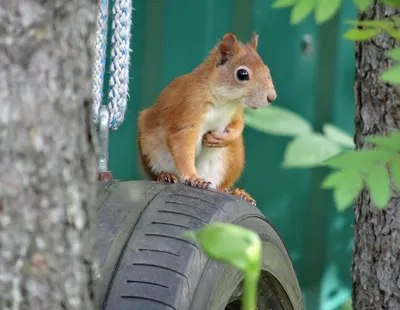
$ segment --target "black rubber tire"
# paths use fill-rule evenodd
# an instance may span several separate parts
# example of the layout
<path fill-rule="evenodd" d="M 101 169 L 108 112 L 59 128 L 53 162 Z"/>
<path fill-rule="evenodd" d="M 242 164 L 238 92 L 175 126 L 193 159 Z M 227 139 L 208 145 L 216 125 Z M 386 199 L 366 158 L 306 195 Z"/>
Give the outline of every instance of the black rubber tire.
<path fill-rule="evenodd" d="M 136 181 L 118 182 L 99 183 L 97 239 L 97 248 L 100 264 L 97 286 L 97 305 L 99 309 L 110 310 L 205 310 L 241 309 L 234 306 L 240 298 L 242 274 L 230 266 L 209 260 L 196 243 L 181 237 L 185 230 L 195 230 L 210 222 L 228 222 L 243 226 L 258 232 L 263 242 L 263 250 L 262 275 L 259 287 L 259 295 L 260 309 L 304 309 L 302 297 L 295 272 L 288 253 L 283 242 L 276 231 L 257 208 L 238 198 L 218 191 L 197 189 L 180 184 L 175 185 L 158 182 Z M 229 301 L 231 306 L 227 307 Z"/>

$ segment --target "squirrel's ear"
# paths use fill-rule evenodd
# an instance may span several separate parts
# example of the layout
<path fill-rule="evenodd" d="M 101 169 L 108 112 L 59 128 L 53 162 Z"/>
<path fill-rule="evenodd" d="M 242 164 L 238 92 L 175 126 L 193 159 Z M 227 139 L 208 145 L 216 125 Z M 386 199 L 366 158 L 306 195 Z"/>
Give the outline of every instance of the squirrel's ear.
<path fill-rule="evenodd" d="M 237 42 L 237 39 L 233 33 L 228 33 L 223 36 L 223 41 L 219 44 L 218 48 L 219 52 L 219 56 L 217 62 L 217 66 L 225 64 L 234 54 Z"/>
<path fill-rule="evenodd" d="M 254 33 L 253 31 L 252 36 L 248 44 L 254 49 L 256 50 L 258 45 L 258 40 L 259 36 L 255 31 Z"/>

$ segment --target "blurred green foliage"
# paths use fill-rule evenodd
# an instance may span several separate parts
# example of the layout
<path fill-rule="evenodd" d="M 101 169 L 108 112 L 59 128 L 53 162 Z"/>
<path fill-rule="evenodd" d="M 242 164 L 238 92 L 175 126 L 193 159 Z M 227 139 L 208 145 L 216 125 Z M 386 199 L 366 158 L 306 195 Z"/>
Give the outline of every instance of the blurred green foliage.
<path fill-rule="evenodd" d="M 385 208 L 390 198 L 390 175 L 400 191 L 400 159 L 399 154 L 400 133 L 393 133 L 385 137 L 371 137 L 366 141 L 375 146 L 374 150 L 347 150 L 355 147 L 351 136 L 330 124 L 324 124 L 322 133 L 313 132 L 311 125 L 303 118 L 290 111 L 277 107 L 270 107 L 260 111 L 245 111 L 245 124 L 263 132 L 275 135 L 290 136 L 294 138 L 288 145 L 285 151 L 283 166 L 287 168 L 308 168 L 326 166 L 337 170 L 330 173 L 321 186 L 327 189 L 332 189 L 336 206 L 341 212 L 351 205 L 354 200 L 365 187 L 369 189 L 373 203 L 379 208 Z M 291 23 L 298 23 L 314 12 L 317 23 L 322 23 L 333 17 L 340 7 L 341 0 L 278 0 L 273 3 L 273 8 L 286 8 L 291 7 Z M 344 38 L 356 41 L 363 41 L 368 40 L 385 32 L 395 39 L 400 39 L 400 17 L 383 20 L 348 21 L 348 23 L 355 26 L 344 34 Z M 380 76 L 383 81 L 393 84 L 400 84 L 400 48 L 395 48 L 388 52 L 388 56 L 395 64 Z M 358 9 L 362 11 L 366 10 L 373 4 L 373 0 L 355 0 Z M 381 0 L 381 2 L 391 6 L 400 7 L 400 0 Z M 386 168 L 390 167 L 390 171 Z"/>
<path fill-rule="evenodd" d="M 323 161 L 331 157 L 340 153 L 343 149 L 354 148 L 353 138 L 340 129 L 331 124 L 325 124 L 323 127 L 323 133 L 314 132 L 311 124 L 306 120 L 293 112 L 283 108 L 272 106 L 265 109 L 259 110 L 245 110 L 245 124 L 260 131 L 274 135 L 287 136 L 295 138 L 288 144 L 284 155 L 283 166 L 287 168 L 310 168 L 322 165 Z"/>
<path fill-rule="evenodd" d="M 244 275 L 244 283 L 242 302 L 242 308 L 248 310 L 257 310 L 257 287 L 260 273 L 261 257 L 261 241 L 257 233 L 243 227 L 231 224 L 223 223 L 211 223 L 194 232 L 190 231 L 186 233 L 187 237 L 192 239 L 198 241 L 204 252 L 212 259 L 220 261 L 231 265 L 241 271 Z"/>

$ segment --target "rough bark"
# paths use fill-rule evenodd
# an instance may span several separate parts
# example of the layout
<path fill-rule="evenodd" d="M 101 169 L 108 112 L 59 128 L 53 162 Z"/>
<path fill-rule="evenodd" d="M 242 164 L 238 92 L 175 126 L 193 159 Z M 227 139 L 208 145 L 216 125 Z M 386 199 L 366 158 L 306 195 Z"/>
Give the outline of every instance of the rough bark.
<path fill-rule="evenodd" d="M 92 44 L 94 37 L 97 0 L 0 0 L 0 198 L 2 202 L 0 210 L 0 309 L 38 309 L 42 310 L 73 309 L 92 309 L 91 243 L 87 243 L 89 234 L 89 210 L 95 189 L 96 171 L 95 150 L 91 125 L 91 82 Z"/>
<path fill-rule="evenodd" d="M 353 289 L 353 307 L 358 310 L 395 309 L 400 309 L 400 194 L 393 190 L 390 202 L 386 210 L 380 211 L 372 204 L 369 192 L 364 190 L 355 202 L 355 235 L 352 267 Z M 356 43 L 356 80 L 355 87 L 356 101 L 355 138 L 356 148 L 360 149 L 368 147 L 365 143 L 365 137 L 372 135 L 385 135 L 389 132 L 400 129 L 400 87 L 387 84 L 378 79 L 383 71 L 394 63 L 387 58 L 387 51 L 399 45 L 399 41 L 392 39 L 387 35 L 380 35 L 366 42 Z M 394 16 L 400 16 L 400 11 L 380 5 L 376 4 L 365 13 L 358 16 L 362 20 L 378 20 Z"/>

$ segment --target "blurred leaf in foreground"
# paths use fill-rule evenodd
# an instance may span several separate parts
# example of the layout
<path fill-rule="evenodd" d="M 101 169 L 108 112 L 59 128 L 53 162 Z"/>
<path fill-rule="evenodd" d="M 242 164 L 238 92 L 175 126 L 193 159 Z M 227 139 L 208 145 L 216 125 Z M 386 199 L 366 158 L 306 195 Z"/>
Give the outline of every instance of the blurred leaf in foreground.
<path fill-rule="evenodd" d="M 375 148 L 376 149 L 359 150 L 355 150 L 343 152 L 324 161 L 323 165 L 333 168 L 358 170 L 361 172 L 367 172 L 369 168 L 376 164 L 381 163 L 385 163 L 393 156 L 392 152 L 386 150 Z"/>
<path fill-rule="evenodd" d="M 297 137 L 289 143 L 285 151 L 283 166 L 287 168 L 300 167 L 304 167 L 302 168 L 320 166 L 325 160 L 341 152 L 341 147 L 336 143 L 317 133 L 312 133 L 306 134 Z"/>
<path fill-rule="evenodd" d="M 292 6 L 297 1 L 295 0 L 277 0 L 272 4 L 272 8 L 284 8 Z"/>
<path fill-rule="evenodd" d="M 381 0 L 381 2 L 389 6 L 394 7 L 400 8 L 400 0 Z"/>
<path fill-rule="evenodd" d="M 394 182 L 398 190 L 400 191 L 400 156 L 391 161 L 391 174 Z"/>
<path fill-rule="evenodd" d="M 388 52 L 388 57 L 396 61 L 399 61 L 400 63 L 400 48 L 395 48 L 397 49 L 393 49 Z"/>
<path fill-rule="evenodd" d="M 199 242 L 204 252 L 212 259 L 229 264 L 243 272 L 244 276 L 244 282 L 242 302 L 242 309 L 253 310 L 257 310 L 257 288 L 260 272 L 261 265 L 262 245 L 261 240 L 257 233 L 243 227 L 226 223 L 211 223 L 194 232 L 192 231 L 186 233 L 186 236 Z"/>
<path fill-rule="evenodd" d="M 303 118 L 295 113 L 280 107 L 272 106 L 264 109 L 256 110 L 245 110 L 244 118 L 246 125 L 252 127 L 257 130 L 267 133 L 275 135 L 284 136 L 296 136 L 302 134 L 311 132 L 312 128 L 310 124 Z"/>
<path fill-rule="evenodd" d="M 323 131 L 325 136 L 329 139 L 344 147 L 349 147 L 354 148 L 355 145 L 352 137 L 345 132 L 339 128 L 331 124 L 324 124 L 323 127 Z"/>
<path fill-rule="evenodd" d="M 400 31 L 398 31 L 396 23 L 393 19 L 387 19 L 385 20 L 351 20 L 346 22 L 346 23 L 364 28 L 375 28 L 375 30 L 379 30 L 380 29 L 384 31 L 394 38 L 396 39 L 400 39 Z M 365 31 L 361 29 L 360 29 L 358 30 Z"/>
<path fill-rule="evenodd" d="M 355 3 L 360 10 L 363 11 L 367 10 L 371 5 L 373 2 L 373 0 L 354 0 Z"/>
<path fill-rule="evenodd" d="M 400 65 L 396 65 L 396 66 L 391 67 L 386 71 L 382 73 L 381 78 L 384 81 L 394 84 L 400 84 Z"/>
<path fill-rule="evenodd" d="M 329 188 L 335 189 L 333 194 L 336 206 L 339 211 L 344 211 L 347 207 L 351 206 L 352 203 L 364 186 L 362 176 L 359 171 L 347 169 L 342 171 L 335 171 L 329 174 L 323 182 L 321 187 L 326 189 Z"/>
<path fill-rule="evenodd" d="M 382 149 L 389 151 L 398 152 L 400 151 L 400 131 L 396 131 L 398 132 L 393 132 L 388 135 L 384 136 L 371 136 L 366 138 L 366 142 L 371 143 Z"/>
<path fill-rule="evenodd" d="M 316 4 L 316 0 L 297 0 L 297 1 L 294 5 L 291 11 L 291 16 L 290 18 L 291 24 L 296 24 L 302 21 L 308 17 L 312 12 L 314 9 Z"/>
<path fill-rule="evenodd" d="M 344 38 L 355 41 L 364 41 L 369 39 L 377 35 L 380 31 L 377 29 L 362 29 L 355 28 L 348 30 L 344 35 L 343 34 Z"/>
<path fill-rule="evenodd" d="M 370 192 L 372 200 L 376 205 L 377 207 L 381 209 L 385 207 L 389 201 L 390 197 L 390 180 L 388 172 L 384 165 L 377 165 L 371 169 L 366 179 L 366 182 Z"/>
<path fill-rule="evenodd" d="M 330 19 L 336 14 L 340 7 L 342 3 L 342 0 L 318 0 L 317 2 L 315 14 L 315 18 L 318 24 L 324 23 L 325 22 Z"/>
<path fill-rule="evenodd" d="M 227 223 L 211 223 L 194 232 L 188 232 L 186 236 L 199 242 L 203 250 L 210 258 L 227 263 L 244 272 L 249 271 L 254 271 L 260 267 L 261 253 L 261 241 L 257 233 L 245 228 Z"/>

